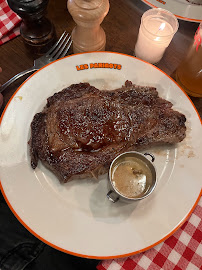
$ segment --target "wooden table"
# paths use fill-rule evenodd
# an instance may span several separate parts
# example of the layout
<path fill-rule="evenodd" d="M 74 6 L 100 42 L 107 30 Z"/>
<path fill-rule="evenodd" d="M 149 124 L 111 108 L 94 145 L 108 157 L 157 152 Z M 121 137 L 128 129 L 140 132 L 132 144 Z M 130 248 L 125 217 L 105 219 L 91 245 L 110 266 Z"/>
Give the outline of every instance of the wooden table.
<path fill-rule="evenodd" d="M 102 26 L 106 32 L 107 40 L 106 50 L 124 53 L 129 55 L 133 55 L 133 53 L 139 29 L 141 16 L 149 7 L 139 0 L 110 0 L 110 10 L 103 22 Z M 194 35 L 199 23 L 188 22 L 179 20 L 179 30 L 175 35 L 164 56 L 157 66 L 169 75 L 172 75 L 175 70 L 181 61 L 185 56 L 188 49 L 193 40 Z M 25 48 L 20 36 L 0 47 L 0 65 L 4 71 L 0 75 L 0 83 L 3 84 L 10 78 L 16 74 L 32 66 L 33 64 L 33 58 L 29 54 Z M 56 29 L 57 36 L 60 36 L 63 31 L 67 30 L 70 34 L 76 23 L 73 20 L 66 7 L 67 1 L 65 0 L 50 0 L 49 2 L 47 18 L 48 16 L 54 24 Z M 4 97 L 4 104 L 0 111 L 1 113 L 9 99 L 16 89 L 22 82 L 24 80 L 20 80 L 11 86 L 3 93 Z M 202 98 L 191 98 L 201 116 L 202 116 Z"/>
<path fill-rule="evenodd" d="M 106 50 L 123 53 L 130 55 L 133 55 L 133 53 L 139 29 L 141 16 L 149 7 L 139 0 L 110 0 L 110 10 L 103 23 L 102 26 L 106 32 L 107 40 Z M 157 66 L 169 75 L 174 76 L 174 71 L 185 56 L 188 49 L 193 40 L 194 35 L 199 23 L 194 23 L 182 21 L 179 21 L 180 26 L 171 43 L 166 51 L 164 56 Z M 0 47 L 0 65 L 4 71 L 0 75 L 0 84 L 4 83 L 16 74 L 32 66 L 33 64 L 33 58 L 29 54 L 25 48 L 20 36 L 8 42 Z M 54 24 L 58 38 L 65 29 L 70 34 L 75 25 L 66 7 L 67 1 L 65 0 L 49 0 L 48 13 L 47 15 Z M 24 80 L 19 80 L 18 82 L 12 85 L 3 93 L 4 97 L 4 102 L 3 106 L 0 110 L 0 115 L 12 95 L 17 88 Z M 202 98 L 191 98 L 197 109 L 202 118 Z"/>

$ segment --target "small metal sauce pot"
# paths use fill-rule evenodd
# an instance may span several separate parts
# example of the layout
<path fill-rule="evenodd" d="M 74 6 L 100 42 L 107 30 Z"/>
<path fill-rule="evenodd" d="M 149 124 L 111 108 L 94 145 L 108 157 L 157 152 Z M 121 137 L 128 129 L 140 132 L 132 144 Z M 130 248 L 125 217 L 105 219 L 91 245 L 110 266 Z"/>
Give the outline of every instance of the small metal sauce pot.
<path fill-rule="evenodd" d="M 109 173 L 109 182 L 108 180 L 109 186 L 109 192 L 107 193 L 107 197 L 110 201 L 114 203 L 118 201 L 119 200 L 127 203 L 136 201 L 141 200 L 145 198 L 151 194 L 155 188 L 157 183 L 156 174 L 156 170 L 153 164 L 151 163 L 153 163 L 155 159 L 154 155 L 150 153 L 146 153 L 142 154 L 138 152 L 134 151 L 129 151 L 131 152 L 126 152 L 121 154 L 115 158 L 112 162 L 110 166 Z M 148 190 L 142 195 L 140 195 L 136 197 L 130 198 L 125 196 L 118 191 L 113 184 L 112 179 L 112 175 L 114 170 L 116 166 L 122 162 L 126 157 L 129 158 L 135 158 L 140 160 L 145 163 L 151 172 L 152 176 L 152 182 Z M 151 162 L 147 157 L 145 156 L 150 156 L 151 158 Z"/>

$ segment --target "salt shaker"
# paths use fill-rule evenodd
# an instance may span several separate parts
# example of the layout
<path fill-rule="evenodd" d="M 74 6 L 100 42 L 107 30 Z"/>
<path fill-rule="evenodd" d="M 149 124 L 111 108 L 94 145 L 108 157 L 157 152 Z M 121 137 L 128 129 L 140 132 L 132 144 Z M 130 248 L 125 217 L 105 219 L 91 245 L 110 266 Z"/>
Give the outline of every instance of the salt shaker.
<path fill-rule="evenodd" d="M 41 1 L 35 0 L 8 0 L 8 4 L 12 10 L 18 14 L 22 18 L 22 22 L 20 28 L 21 36 L 23 40 L 26 47 L 30 51 L 33 56 L 39 56 L 45 53 L 52 46 L 56 39 L 55 29 L 53 25 L 50 20 L 45 17 L 46 10 L 49 0 L 39 0 Z"/>
<path fill-rule="evenodd" d="M 101 51 L 105 50 L 106 41 L 106 37 L 105 33 L 103 29 L 100 25 L 107 14 L 109 10 L 109 0 L 68 0 L 67 7 L 69 11 L 77 25 L 72 31 L 73 49 L 74 53 L 86 52 L 87 51 Z"/>

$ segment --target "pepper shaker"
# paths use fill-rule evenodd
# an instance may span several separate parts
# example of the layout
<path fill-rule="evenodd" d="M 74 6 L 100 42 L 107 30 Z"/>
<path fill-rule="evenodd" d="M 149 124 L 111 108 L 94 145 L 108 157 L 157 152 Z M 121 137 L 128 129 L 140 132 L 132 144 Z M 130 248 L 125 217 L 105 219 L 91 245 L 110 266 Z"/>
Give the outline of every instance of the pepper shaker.
<path fill-rule="evenodd" d="M 106 41 L 106 37 L 105 33 L 103 29 L 100 25 L 107 14 L 109 10 L 109 0 L 68 0 L 67 7 L 69 11 L 77 25 L 72 31 L 73 49 L 74 53 L 86 52 L 87 51 L 101 51 L 105 50 Z"/>
<path fill-rule="evenodd" d="M 42 55 L 49 50 L 50 47 L 52 46 L 56 39 L 55 29 L 53 25 L 50 20 L 45 17 L 46 10 L 49 0 L 8 0 L 8 4 L 12 10 L 16 13 L 22 18 L 22 22 L 20 28 L 21 35 L 23 39 L 25 45 L 28 49 L 34 56 L 38 56 Z"/>

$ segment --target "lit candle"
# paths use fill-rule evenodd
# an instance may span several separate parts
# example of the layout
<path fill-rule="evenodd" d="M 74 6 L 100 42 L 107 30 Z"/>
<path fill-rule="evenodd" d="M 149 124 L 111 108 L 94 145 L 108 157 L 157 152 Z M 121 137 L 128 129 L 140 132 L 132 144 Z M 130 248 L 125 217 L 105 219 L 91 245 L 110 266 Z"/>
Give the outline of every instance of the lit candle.
<path fill-rule="evenodd" d="M 178 22 L 175 16 L 171 13 L 165 10 L 159 8 L 155 8 L 147 11 L 143 14 L 139 31 L 137 42 L 135 48 L 135 56 L 153 64 L 158 63 L 161 59 L 166 49 L 170 43 L 179 26 Z"/>

